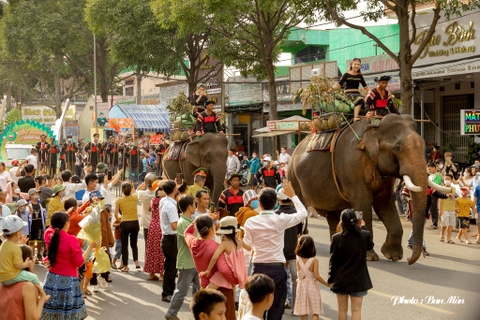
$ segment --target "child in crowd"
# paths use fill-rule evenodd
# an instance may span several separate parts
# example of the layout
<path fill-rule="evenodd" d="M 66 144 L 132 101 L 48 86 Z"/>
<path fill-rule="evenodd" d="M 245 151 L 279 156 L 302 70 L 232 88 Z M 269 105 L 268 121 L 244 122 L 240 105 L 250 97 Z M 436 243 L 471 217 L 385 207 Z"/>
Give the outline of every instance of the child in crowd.
<path fill-rule="evenodd" d="M 252 305 L 252 309 L 246 314 L 242 318 L 242 320 L 258 320 L 263 319 L 265 312 L 269 310 L 273 303 L 274 299 L 275 286 L 275 282 L 268 276 L 264 274 L 256 274 L 248 278 L 246 283 L 245 288 L 248 294 L 250 301 Z"/>
<path fill-rule="evenodd" d="M 26 236 L 22 236 L 22 228 L 29 225 L 16 215 L 10 215 L 4 219 L 2 228 L 3 234 L 7 239 L 0 245 L 0 283 L 6 286 L 9 286 L 19 282 L 26 281 L 31 282 L 37 286 L 39 283 L 39 279 L 34 273 L 24 270 L 25 268 L 32 269 L 35 261 L 27 258 L 25 262 L 22 258 L 22 251 L 18 243 L 19 242 L 26 243 Z"/>
<path fill-rule="evenodd" d="M 455 200 L 455 194 L 448 194 L 448 199 L 439 199 L 439 212 L 442 222 L 441 234 L 439 240 L 443 243 L 445 240 L 444 236 L 446 231 L 447 233 L 447 243 L 453 244 L 455 243 L 451 240 L 452 230 L 456 223 L 456 212 L 458 212 L 458 206 Z M 450 187 L 452 186 L 453 174 L 447 173 L 444 177 L 444 182 L 445 186 Z"/>
<path fill-rule="evenodd" d="M 308 320 L 308 315 L 312 314 L 312 320 L 319 319 L 319 315 L 324 313 L 321 300 L 320 288 L 318 282 L 323 284 L 328 287 L 331 287 L 319 274 L 319 265 L 316 253 L 315 244 L 313 238 L 307 235 L 304 235 L 299 238 L 295 252 L 297 256 L 296 259 L 297 272 L 298 276 L 297 289 L 297 294 L 294 309 L 294 315 L 300 315 L 302 320 Z"/>
<path fill-rule="evenodd" d="M 470 219 L 470 210 L 475 210 L 473 201 L 470 198 L 469 189 L 466 187 L 461 188 L 462 193 L 462 197 L 456 199 L 456 203 L 459 209 L 458 214 L 458 218 L 460 221 L 460 229 L 456 238 L 459 242 L 463 242 L 462 237 L 462 233 L 465 237 L 465 241 L 468 245 L 472 243 L 468 238 L 468 230 Z"/>
<path fill-rule="evenodd" d="M 285 162 L 280 162 L 279 166 L 278 171 L 280 175 L 281 180 L 282 180 L 286 177 L 287 173 L 286 166 L 285 167 Z"/>
<path fill-rule="evenodd" d="M 193 297 L 191 301 L 190 307 L 193 314 L 195 320 L 208 320 L 225 319 L 226 307 L 226 299 L 224 295 L 220 292 L 212 289 L 204 289 L 198 291 Z"/>
<path fill-rule="evenodd" d="M 198 273 L 201 276 L 209 276 L 211 271 L 221 254 L 225 253 L 225 257 L 230 268 L 231 268 L 234 275 L 238 280 L 239 287 L 242 289 L 244 286 L 247 278 L 247 274 L 243 249 L 251 250 L 251 247 L 240 239 L 236 237 L 237 232 L 241 230 L 237 228 L 238 222 L 236 218 L 228 215 L 220 220 L 220 228 L 216 233 L 224 236 L 223 237 L 222 241 L 216 250 L 208 266 L 206 271 Z M 216 289 L 220 286 L 230 288 L 233 286 L 217 271 L 210 279 L 210 283 L 207 288 Z"/>
<path fill-rule="evenodd" d="M 112 269 L 118 269 L 118 268 L 115 262 L 121 258 L 122 247 L 121 238 L 120 226 L 121 220 L 122 218 L 121 213 L 120 211 L 118 217 L 116 217 L 114 222 L 112 225 L 114 228 L 115 249 L 115 254 L 112 263 Z"/>

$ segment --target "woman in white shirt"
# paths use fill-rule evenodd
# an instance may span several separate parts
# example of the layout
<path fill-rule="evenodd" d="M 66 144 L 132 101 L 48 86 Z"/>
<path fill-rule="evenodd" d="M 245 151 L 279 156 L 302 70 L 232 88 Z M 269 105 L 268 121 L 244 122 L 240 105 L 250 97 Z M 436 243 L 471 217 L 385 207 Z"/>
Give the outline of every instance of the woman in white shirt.
<path fill-rule="evenodd" d="M 10 175 L 5 169 L 5 164 L 4 162 L 0 162 L 0 189 L 6 191 L 8 182 L 12 180 L 11 179 Z"/>
<path fill-rule="evenodd" d="M 98 187 L 102 195 L 105 199 L 105 204 L 108 205 L 112 206 L 112 197 L 111 188 L 116 185 L 119 181 L 122 173 L 123 173 L 123 169 L 120 169 L 111 179 L 110 181 L 108 178 L 108 174 L 98 174 Z"/>

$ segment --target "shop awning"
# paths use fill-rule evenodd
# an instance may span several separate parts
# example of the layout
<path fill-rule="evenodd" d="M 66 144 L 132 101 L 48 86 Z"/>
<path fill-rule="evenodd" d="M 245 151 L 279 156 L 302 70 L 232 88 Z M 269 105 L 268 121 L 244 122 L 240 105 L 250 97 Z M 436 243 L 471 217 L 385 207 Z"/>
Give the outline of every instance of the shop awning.
<path fill-rule="evenodd" d="M 165 106 L 161 105 L 146 105 L 124 104 L 115 104 L 109 111 L 110 118 L 131 118 L 134 123 L 134 129 L 142 131 L 165 132 L 170 132 L 170 127 L 169 114 Z"/>

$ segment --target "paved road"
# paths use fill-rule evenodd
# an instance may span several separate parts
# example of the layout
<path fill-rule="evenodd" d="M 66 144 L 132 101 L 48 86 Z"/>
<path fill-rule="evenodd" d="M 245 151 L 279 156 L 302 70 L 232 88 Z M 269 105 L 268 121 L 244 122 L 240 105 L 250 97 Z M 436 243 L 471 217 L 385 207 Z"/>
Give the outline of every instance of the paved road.
<path fill-rule="evenodd" d="M 374 239 L 376 251 L 381 255 L 380 261 L 367 263 L 374 287 L 364 299 L 362 319 L 389 319 L 393 320 L 416 319 L 424 319 L 441 320 L 445 319 L 466 320 L 480 319 L 480 245 L 453 244 L 441 243 L 438 239 L 438 230 L 424 230 L 430 256 L 425 258 L 421 257 L 414 265 L 409 266 L 405 258 L 397 262 L 387 261 L 379 252 L 386 234 L 382 222 L 374 222 Z M 163 319 L 169 304 L 161 301 L 161 283 L 146 281 L 147 275 L 139 272 L 131 272 L 127 274 L 119 272 L 112 272 L 113 281 L 108 289 L 102 290 L 87 299 L 89 319 Z M 309 229 L 316 242 L 317 256 L 320 261 L 320 272 L 323 277 L 327 277 L 329 248 L 328 227 L 325 218 L 310 219 Z M 322 285 L 322 299 L 325 313 L 320 319 L 336 319 L 337 304 L 335 295 Z M 194 318 L 188 311 L 189 295 L 178 316 L 183 320 Z M 139 236 L 140 260 L 143 266 L 144 248 L 143 237 Z M 404 243 L 412 226 L 402 218 L 405 232 Z M 44 279 L 45 269 L 37 266 L 36 270 L 40 279 Z M 290 315 L 291 310 L 286 310 L 284 319 L 300 319 Z M 411 304 L 412 299 L 416 299 L 417 304 Z M 410 253 L 409 249 L 405 249 L 405 255 Z M 132 262 L 129 269 L 135 269 Z"/>

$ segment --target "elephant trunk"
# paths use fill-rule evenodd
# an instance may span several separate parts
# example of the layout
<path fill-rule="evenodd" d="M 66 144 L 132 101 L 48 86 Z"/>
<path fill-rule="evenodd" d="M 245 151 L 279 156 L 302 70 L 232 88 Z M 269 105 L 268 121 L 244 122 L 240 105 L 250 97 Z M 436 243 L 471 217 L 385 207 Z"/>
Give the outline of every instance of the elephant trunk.
<path fill-rule="evenodd" d="M 412 217 L 412 229 L 413 233 L 412 238 L 413 252 L 410 258 L 407 259 L 409 264 L 415 263 L 418 259 L 423 250 L 423 240 L 425 220 L 427 205 L 427 197 L 426 191 L 421 192 L 411 192 L 412 200 L 412 210 L 413 208 Z M 410 176 L 415 184 L 420 187 L 424 190 L 427 190 L 427 183 L 428 177 L 426 172 L 423 168 L 423 166 L 419 167 L 421 168 L 416 168 Z"/>
<path fill-rule="evenodd" d="M 221 193 L 224 189 L 224 184 L 226 172 L 227 168 L 226 163 L 216 163 L 215 166 L 211 168 L 211 173 L 213 180 L 213 189 L 209 191 L 211 191 L 211 202 L 213 202 L 217 208 L 218 206 L 218 201 Z"/>

